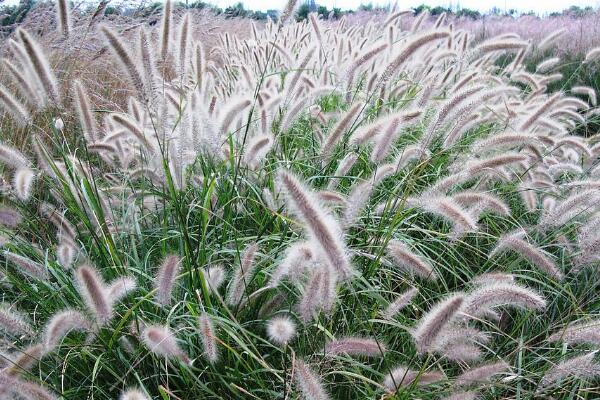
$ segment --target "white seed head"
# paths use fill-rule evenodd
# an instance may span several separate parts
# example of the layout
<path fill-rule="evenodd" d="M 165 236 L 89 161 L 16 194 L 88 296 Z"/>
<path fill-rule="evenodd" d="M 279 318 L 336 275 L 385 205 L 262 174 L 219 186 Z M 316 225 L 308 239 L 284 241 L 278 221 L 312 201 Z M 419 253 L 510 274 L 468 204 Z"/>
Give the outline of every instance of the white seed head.
<path fill-rule="evenodd" d="M 53 119 L 54 128 L 61 133 L 64 128 L 64 121 L 59 117 Z"/>
<path fill-rule="evenodd" d="M 283 317 L 275 317 L 270 320 L 267 325 L 267 333 L 271 341 L 272 341 L 278 344 L 284 345 L 288 343 L 295 337 L 296 333 L 296 326 L 294 322 L 288 317 Z"/>

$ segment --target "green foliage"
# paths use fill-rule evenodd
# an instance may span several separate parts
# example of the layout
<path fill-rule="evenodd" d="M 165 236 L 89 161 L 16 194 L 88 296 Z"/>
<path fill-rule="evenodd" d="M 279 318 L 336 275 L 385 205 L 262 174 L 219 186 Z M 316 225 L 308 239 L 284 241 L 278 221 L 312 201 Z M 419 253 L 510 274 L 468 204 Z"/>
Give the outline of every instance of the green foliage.
<path fill-rule="evenodd" d="M 440 15 L 444 13 L 448 13 L 452 11 L 448 8 L 446 8 L 441 6 L 437 6 L 430 9 L 430 13 L 435 16 Z"/>
<path fill-rule="evenodd" d="M 314 9 L 317 13 L 325 18 L 331 17 L 335 20 L 339 19 L 346 14 L 352 13 L 354 11 L 348 10 L 345 11 L 338 7 L 334 7 L 333 9 L 329 10 L 326 6 L 314 4 Z M 301 21 L 307 18 L 309 13 L 314 11 L 311 9 L 313 8 L 309 2 L 303 2 L 298 8 L 295 16 L 297 21 Z"/>
<path fill-rule="evenodd" d="M 474 19 L 478 19 L 482 16 L 480 12 L 479 11 L 466 8 L 461 8 L 455 12 L 458 17 L 468 17 Z"/>
<path fill-rule="evenodd" d="M 22 0 L 16 5 L 2 5 L 0 2 L 0 14 L 2 17 L 0 20 L 0 26 L 14 26 L 24 20 L 28 13 L 36 4 L 36 0 Z"/>
<path fill-rule="evenodd" d="M 248 12 L 244 7 L 243 2 L 239 2 L 231 6 L 226 7 L 223 12 L 223 13 L 226 17 L 227 18 L 242 17 L 246 17 L 248 13 Z"/>
<path fill-rule="evenodd" d="M 591 6 L 587 6 L 582 8 L 574 5 L 572 6 L 562 12 L 563 15 L 569 15 L 577 17 L 581 17 L 589 14 L 594 13 L 594 8 Z"/>
<path fill-rule="evenodd" d="M 598 67 L 595 63 L 589 64 L 583 63 L 583 55 L 564 55 L 560 63 L 553 71 L 562 75 L 562 79 L 549 83 L 549 90 L 553 92 L 560 91 L 568 93 L 572 87 L 579 86 L 588 86 L 600 94 L 600 75 L 598 72 Z M 587 119 L 586 124 L 578 125 L 575 131 L 576 134 L 586 137 L 591 137 L 600 131 L 600 116 L 597 115 Z M 552 56 L 553 52 L 549 51 L 542 54 L 537 54 L 525 60 L 527 71 L 534 72 L 537 65 L 545 59 Z M 581 95 L 573 94 L 586 102 L 590 100 Z"/>
<path fill-rule="evenodd" d="M 329 12 L 326 6 L 318 6 L 317 11 L 318 14 L 324 17 L 326 17 L 328 16 Z"/>
<path fill-rule="evenodd" d="M 310 8 L 308 3 L 302 3 L 298 8 L 295 16 L 297 21 L 301 21 L 307 19 L 310 12 Z"/>

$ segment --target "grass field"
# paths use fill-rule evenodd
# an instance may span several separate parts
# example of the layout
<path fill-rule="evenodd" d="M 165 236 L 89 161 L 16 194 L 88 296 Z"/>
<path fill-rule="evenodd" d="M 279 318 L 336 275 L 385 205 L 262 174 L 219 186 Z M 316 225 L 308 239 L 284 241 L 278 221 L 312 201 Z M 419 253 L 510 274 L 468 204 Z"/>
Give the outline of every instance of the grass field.
<path fill-rule="evenodd" d="M 557 43 L 570 33 L 551 32 L 533 43 L 513 33 L 482 39 L 440 17 L 431 23 L 396 10 L 358 25 L 347 19 L 326 22 L 314 14 L 296 23 L 292 1 L 277 20 L 258 25 L 244 19 L 231 31 L 197 10 L 188 13 L 167 1 L 161 15 L 139 23 L 97 14 L 77 14 L 62 0 L 40 22 L 20 26 L 5 43 L 0 96 L 0 160 L 3 170 L 0 213 L 2 285 L 0 397 L 10 399 L 500 399 L 592 399 L 600 397 L 598 262 L 600 255 L 599 145 L 592 129 L 597 114 L 595 89 L 579 84 L 560 91 L 556 70 Z M 597 74 L 600 49 L 590 48 L 572 72 Z"/>

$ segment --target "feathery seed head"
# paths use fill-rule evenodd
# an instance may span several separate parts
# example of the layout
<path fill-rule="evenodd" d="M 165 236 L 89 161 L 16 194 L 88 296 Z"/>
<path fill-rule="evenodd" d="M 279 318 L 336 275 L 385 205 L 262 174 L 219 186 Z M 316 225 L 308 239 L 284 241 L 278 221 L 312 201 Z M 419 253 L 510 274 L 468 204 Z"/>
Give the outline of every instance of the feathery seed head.
<path fill-rule="evenodd" d="M 31 167 L 31 163 L 21 152 L 14 148 L 10 146 L 0 143 L 0 161 L 6 164 L 15 169 L 29 168 Z"/>
<path fill-rule="evenodd" d="M 168 255 L 162 262 L 157 272 L 154 285 L 156 289 L 156 300 L 160 305 L 165 306 L 169 305 L 171 301 L 174 285 L 180 268 L 181 262 L 180 258 L 176 255 Z"/>
<path fill-rule="evenodd" d="M 199 318 L 199 328 L 201 335 L 201 341 L 204 349 L 203 353 L 206 358 L 209 362 L 213 364 L 217 362 L 219 358 L 219 354 L 216 335 L 214 326 L 210 315 L 206 313 L 202 313 Z"/>
<path fill-rule="evenodd" d="M 288 0 L 287 4 L 286 5 L 282 11 L 279 19 L 279 23 L 282 25 L 286 23 L 293 15 L 298 4 L 298 0 Z"/>
<path fill-rule="evenodd" d="M 470 317 L 480 317 L 487 309 L 501 305 L 506 305 L 515 306 L 527 309 L 542 310 L 546 307 L 546 300 L 538 294 L 531 290 L 513 283 L 498 282 L 486 284 L 478 288 L 472 293 L 467 298 L 462 312 Z"/>
<path fill-rule="evenodd" d="M 560 362 L 548 370 L 543 377 L 539 384 L 540 390 L 552 385 L 564 378 L 571 376 L 581 379 L 590 378 L 597 378 L 600 374 L 600 364 L 594 361 L 594 358 L 598 350 L 568 359 Z"/>
<path fill-rule="evenodd" d="M 57 260 L 60 264 L 67 268 L 72 266 L 76 258 L 77 258 L 78 250 L 76 246 L 68 240 L 64 240 L 58 245 L 56 250 Z"/>
<path fill-rule="evenodd" d="M 177 358 L 186 363 L 190 361 L 187 356 L 181 349 L 177 342 L 177 340 L 173 333 L 167 326 L 153 325 L 149 325 L 144 328 L 141 339 L 149 349 L 149 350 L 158 355 L 168 358 Z"/>
<path fill-rule="evenodd" d="M 11 115 L 16 124 L 21 127 L 25 126 L 30 122 L 31 118 L 29 111 L 26 106 L 19 101 L 15 99 L 13 94 L 3 85 L 0 84 L 0 103 L 1 109 Z"/>
<path fill-rule="evenodd" d="M 39 280 L 47 280 L 49 276 L 48 272 L 45 266 L 28 258 L 11 252 L 7 250 L 3 252 L 6 260 L 11 262 L 17 266 L 17 270 L 18 272 Z"/>
<path fill-rule="evenodd" d="M 324 388 L 320 378 L 305 362 L 298 358 L 296 358 L 293 365 L 295 374 L 294 375 L 297 386 L 302 396 L 303 400 L 329 400 L 330 398 Z"/>
<path fill-rule="evenodd" d="M 315 194 L 308 189 L 293 175 L 289 172 L 280 169 L 279 176 L 279 181 L 283 189 L 287 194 L 295 214 L 303 220 L 306 228 L 320 249 L 324 257 L 334 269 L 341 279 L 346 279 L 351 277 L 354 273 L 345 250 L 345 245 L 342 239 L 342 232 L 339 224 L 328 211 L 319 204 L 318 199 Z"/>
<path fill-rule="evenodd" d="M 33 335 L 33 331 L 30 325 L 26 320 L 24 316 L 17 312 L 11 309 L 15 308 L 9 304 L 5 303 L 0 303 L 0 329 L 6 333 L 13 336 L 17 336 L 26 335 L 28 336 Z"/>
<path fill-rule="evenodd" d="M 102 278 L 99 275 L 94 267 L 87 265 L 83 265 L 78 268 L 76 272 L 76 278 L 79 286 L 78 288 L 85 301 L 86 305 L 94 314 L 99 324 L 102 325 L 112 318 L 113 311 L 111 302 L 107 295 Z"/>
<path fill-rule="evenodd" d="M 70 32 L 71 27 L 70 14 L 70 8 L 67 0 L 57 0 L 56 7 L 57 29 L 64 37 L 68 37 Z"/>
<path fill-rule="evenodd" d="M 86 317 L 80 312 L 73 310 L 66 310 L 54 314 L 50 320 L 46 324 L 44 332 L 44 337 L 43 342 L 47 352 L 55 348 L 68 333 L 73 330 L 87 331 L 92 328 L 90 323 Z"/>
<path fill-rule="evenodd" d="M 411 370 L 404 366 L 398 366 L 388 373 L 383 382 L 383 385 L 388 392 L 395 393 L 400 387 L 405 386 L 403 387 L 409 386 L 416 382 L 419 386 L 426 385 L 440 381 L 446 378 L 443 373 L 434 371 L 419 371 Z"/>
<path fill-rule="evenodd" d="M 279 316 L 273 318 L 268 322 L 267 327 L 267 333 L 271 341 L 278 344 L 283 345 L 287 344 L 295 337 L 296 333 L 296 326 L 294 322 L 287 316 Z"/>
<path fill-rule="evenodd" d="M 596 320 L 592 320 L 592 321 L 574 324 L 567 327 L 549 336 L 547 340 L 551 342 L 560 341 L 571 345 L 582 344 L 600 345 L 600 321 Z"/>
<path fill-rule="evenodd" d="M 241 255 L 239 268 L 235 271 L 234 275 L 229 284 L 227 296 L 227 303 L 232 306 L 237 306 L 239 305 L 254 274 L 257 265 L 255 262 L 255 258 L 258 248 L 257 243 L 250 243 Z"/>
<path fill-rule="evenodd" d="M 22 220 L 21 214 L 16 210 L 12 208 L 5 206 L 0 206 L 0 224 L 8 228 L 14 228 L 20 224 Z"/>
<path fill-rule="evenodd" d="M 23 201 L 26 201 L 30 199 L 33 184 L 35 179 L 35 175 L 34 171 L 28 168 L 21 168 L 15 171 L 14 178 L 14 186 L 15 192 L 18 198 Z"/>
<path fill-rule="evenodd" d="M 437 275 L 428 261 L 427 261 L 421 256 L 410 250 L 407 245 L 397 240 L 391 239 L 387 246 L 387 252 L 394 260 L 397 265 L 404 270 L 410 273 L 426 279 L 437 280 Z"/>
<path fill-rule="evenodd" d="M 64 128 L 64 122 L 61 117 L 57 117 L 53 119 L 53 123 L 54 127 L 57 131 L 62 132 Z"/>
<path fill-rule="evenodd" d="M 491 257 L 498 253 L 509 249 L 515 251 L 540 269 L 558 280 L 562 280 L 563 275 L 555 264 L 550 255 L 532 245 L 522 238 L 524 236 L 524 232 L 518 232 L 505 235 L 501 237 L 495 249 L 490 253 L 489 257 Z"/>
<path fill-rule="evenodd" d="M 225 281 L 226 275 L 224 268 L 220 265 L 214 265 L 216 266 L 211 266 L 204 269 L 204 276 L 206 280 L 209 291 L 213 293 L 217 293 L 219 289 Z"/>
<path fill-rule="evenodd" d="M 413 337 L 419 353 L 431 351 L 437 337 L 442 333 L 448 324 L 455 319 L 464 302 L 465 298 L 464 294 L 460 293 L 455 293 L 437 304 L 426 314 L 422 317 L 413 333 Z"/>
<path fill-rule="evenodd" d="M 326 355 L 335 355 L 346 354 L 355 356 L 378 357 L 382 357 L 387 350 L 385 345 L 374 339 L 357 337 L 346 337 L 328 342 L 325 346 L 325 350 L 324 351 Z"/>
<path fill-rule="evenodd" d="M 57 398 L 54 394 L 47 390 L 45 387 L 33 382 L 26 381 L 20 378 L 16 377 L 14 373 L 4 373 L 0 375 L 0 387 L 7 389 L 10 398 L 21 398 L 41 400 L 56 400 Z"/>
<path fill-rule="evenodd" d="M 507 363 L 503 361 L 498 362 L 489 364 L 482 365 L 478 367 L 472 368 L 466 371 L 462 374 L 456 378 L 455 385 L 456 387 L 469 386 L 478 383 L 485 382 L 489 380 L 494 376 L 504 371 L 510 367 Z"/>
<path fill-rule="evenodd" d="M 443 398 L 442 400 L 476 400 L 478 396 L 478 392 L 474 391 L 460 391 L 452 394 L 448 396 Z"/>
<path fill-rule="evenodd" d="M 148 400 L 148 397 L 141 391 L 137 389 L 128 389 L 121 394 L 120 399 L 121 400 Z"/>
<path fill-rule="evenodd" d="M 383 317 L 386 319 L 391 319 L 395 317 L 397 313 L 408 305 L 414 298 L 419 292 L 417 288 L 411 288 L 401 294 L 391 303 L 389 305 L 383 313 Z"/>
<path fill-rule="evenodd" d="M 106 288 L 106 294 L 111 303 L 114 303 L 120 300 L 133 291 L 137 288 L 137 283 L 133 278 L 129 277 L 120 277 L 110 282 L 110 283 Z"/>
<path fill-rule="evenodd" d="M 27 31 L 20 28 L 16 31 L 16 35 L 19 39 L 27 56 L 27 59 L 30 69 L 34 72 L 36 80 L 40 87 L 48 98 L 56 104 L 60 104 L 60 96 L 59 87 L 55 75 L 51 69 L 48 61 L 38 44 Z"/>

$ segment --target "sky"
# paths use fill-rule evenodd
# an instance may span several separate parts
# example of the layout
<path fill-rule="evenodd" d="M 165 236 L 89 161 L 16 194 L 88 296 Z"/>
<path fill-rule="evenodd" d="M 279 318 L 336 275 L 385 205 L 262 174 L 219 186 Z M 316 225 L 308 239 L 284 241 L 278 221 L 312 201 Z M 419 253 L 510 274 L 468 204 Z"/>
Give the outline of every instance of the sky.
<path fill-rule="evenodd" d="M 591 6 L 596 8 L 600 7 L 600 0 L 397 0 L 401 9 L 407 9 L 421 4 L 425 4 L 435 6 L 441 5 L 446 7 L 450 5 L 454 7 L 459 4 L 461 8 L 467 8 L 476 9 L 484 12 L 489 10 L 493 7 L 497 7 L 501 9 L 515 9 L 519 11 L 534 11 L 541 14 L 557 11 L 561 11 L 573 5 L 582 7 Z M 371 3 L 384 5 L 388 4 L 391 0 L 317 0 L 316 3 L 320 5 L 324 5 L 331 9 L 333 7 L 339 7 L 343 9 L 355 9 L 361 4 Z M 246 8 L 265 11 L 268 9 L 281 9 L 288 0 L 242 0 Z M 222 7 L 238 2 L 240 0 L 214 0 L 210 2 Z"/>

